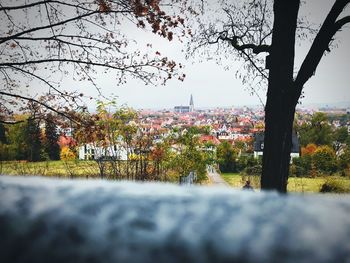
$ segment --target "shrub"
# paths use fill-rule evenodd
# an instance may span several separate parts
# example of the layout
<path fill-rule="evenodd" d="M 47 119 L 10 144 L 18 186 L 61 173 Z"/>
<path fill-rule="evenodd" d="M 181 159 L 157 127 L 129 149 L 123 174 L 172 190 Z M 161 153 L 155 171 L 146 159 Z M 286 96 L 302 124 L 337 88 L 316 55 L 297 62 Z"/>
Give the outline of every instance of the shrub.
<path fill-rule="evenodd" d="M 71 161 L 76 159 L 76 156 L 74 152 L 68 147 L 64 147 L 61 149 L 60 158 L 61 160 L 66 161 Z"/>
<path fill-rule="evenodd" d="M 337 164 L 335 152 L 334 151 L 331 147 L 327 146 L 319 146 L 315 152 L 312 157 L 313 163 L 316 169 L 321 173 L 329 173 L 331 174 L 337 171 Z"/>
<path fill-rule="evenodd" d="M 217 148 L 217 158 L 219 165 L 219 167 L 220 171 L 225 172 L 236 172 L 237 170 L 237 166 L 236 161 L 237 155 L 238 155 L 236 151 L 230 143 L 226 141 L 223 141 Z"/>
<path fill-rule="evenodd" d="M 350 184 L 346 184 L 344 181 L 333 179 L 329 179 L 321 186 L 320 191 L 322 193 L 350 193 Z"/>
<path fill-rule="evenodd" d="M 309 176 L 312 168 L 312 159 L 311 155 L 302 155 L 301 157 L 293 158 L 293 163 L 291 167 L 291 175 L 293 176 L 302 177 Z"/>
<path fill-rule="evenodd" d="M 317 148 L 317 145 L 310 143 L 312 144 L 308 144 L 307 146 L 301 148 L 301 156 L 308 155 L 313 155 Z"/>
<path fill-rule="evenodd" d="M 262 165 L 258 164 L 257 165 L 245 167 L 247 168 L 244 171 L 247 175 L 252 176 L 260 176 L 262 173 Z"/>

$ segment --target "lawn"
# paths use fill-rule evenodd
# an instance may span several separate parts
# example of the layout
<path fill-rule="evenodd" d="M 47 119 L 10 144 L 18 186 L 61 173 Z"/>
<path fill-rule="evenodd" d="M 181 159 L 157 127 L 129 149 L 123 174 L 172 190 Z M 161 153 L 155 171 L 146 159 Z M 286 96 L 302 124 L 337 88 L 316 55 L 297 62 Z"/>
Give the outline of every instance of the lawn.
<path fill-rule="evenodd" d="M 97 177 L 99 173 L 97 163 L 93 161 L 71 161 L 67 162 L 61 161 L 55 161 L 37 162 L 33 163 L 21 161 L 0 162 L 0 174 L 17 175 L 39 175 L 57 177 L 63 177 L 67 178 L 82 177 L 86 178 Z M 314 193 L 319 192 L 322 185 L 328 180 L 336 181 L 342 185 L 346 192 L 350 193 L 350 178 L 346 177 L 341 177 L 330 176 L 326 177 L 306 178 L 289 177 L 288 181 L 288 192 Z M 254 176 L 255 177 L 244 178 L 238 173 L 222 173 L 221 175 L 226 182 L 232 187 L 241 189 L 243 187 L 245 180 L 250 179 L 253 187 L 257 189 L 259 188 L 259 178 Z"/>
<path fill-rule="evenodd" d="M 231 186 L 235 188 L 242 188 L 244 184 L 243 183 L 241 175 L 238 173 L 222 173 L 221 175 L 224 180 Z"/>
<path fill-rule="evenodd" d="M 288 192 L 314 193 L 319 192 L 321 187 L 327 180 L 331 180 L 336 181 L 341 183 L 346 190 L 346 191 L 350 193 L 350 178 L 342 177 L 329 176 L 327 177 L 306 178 L 290 177 L 288 180 L 288 184 L 287 188 Z M 226 182 L 231 186 L 235 188 L 242 188 L 244 184 L 245 179 L 238 173 L 222 173 L 221 175 Z M 256 177 L 252 177 L 248 178 L 252 181 L 254 188 L 258 188 L 258 183 Z"/>
<path fill-rule="evenodd" d="M 98 175 L 98 168 L 96 162 L 92 161 L 70 161 L 66 162 L 62 161 L 49 161 L 37 162 L 15 161 L 11 161 L 7 162 L 1 162 L 0 167 L 0 174 L 17 175 L 38 175 L 60 177 L 92 177 Z"/>
<path fill-rule="evenodd" d="M 52 177 L 75 178 L 100 178 L 100 171 L 97 161 L 77 160 L 72 161 L 46 161 L 38 162 L 16 161 L 6 161 L 0 162 L 0 174 L 13 175 L 35 175 Z M 125 180 L 129 179 L 134 180 L 135 165 L 130 165 L 130 177 L 126 179 L 124 172 L 126 168 L 126 164 L 122 161 L 116 165 L 121 175 L 116 176 L 111 163 L 104 163 L 104 174 L 106 179 L 121 179 Z M 178 174 L 168 171 L 166 175 L 160 175 L 156 180 L 178 183 Z M 154 177 L 149 180 L 155 180 Z"/>

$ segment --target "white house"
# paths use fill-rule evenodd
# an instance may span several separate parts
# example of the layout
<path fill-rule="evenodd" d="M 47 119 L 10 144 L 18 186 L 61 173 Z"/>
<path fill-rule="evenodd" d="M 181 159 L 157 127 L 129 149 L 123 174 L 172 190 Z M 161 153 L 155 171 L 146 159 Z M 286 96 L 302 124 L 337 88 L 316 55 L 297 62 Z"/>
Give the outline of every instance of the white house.
<path fill-rule="evenodd" d="M 128 156 L 126 148 L 119 145 L 113 145 L 104 147 L 100 146 L 97 146 L 92 143 L 88 143 L 90 144 L 86 144 L 79 147 L 79 159 L 82 160 L 96 160 L 102 158 L 106 158 L 113 157 L 113 159 L 120 160 L 127 160 L 127 156 Z"/>

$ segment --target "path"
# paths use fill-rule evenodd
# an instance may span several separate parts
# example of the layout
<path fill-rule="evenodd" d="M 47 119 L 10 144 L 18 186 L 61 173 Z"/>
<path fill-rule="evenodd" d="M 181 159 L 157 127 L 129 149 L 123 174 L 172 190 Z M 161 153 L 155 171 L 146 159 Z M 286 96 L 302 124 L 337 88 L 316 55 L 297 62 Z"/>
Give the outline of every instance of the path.
<path fill-rule="evenodd" d="M 219 173 L 217 173 L 216 169 L 211 167 L 208 167 L 207 172 L 207 174 L 212 184 L 212 185 L 219 186 L 229 187 L 229 184 L 221 177 Z"/>

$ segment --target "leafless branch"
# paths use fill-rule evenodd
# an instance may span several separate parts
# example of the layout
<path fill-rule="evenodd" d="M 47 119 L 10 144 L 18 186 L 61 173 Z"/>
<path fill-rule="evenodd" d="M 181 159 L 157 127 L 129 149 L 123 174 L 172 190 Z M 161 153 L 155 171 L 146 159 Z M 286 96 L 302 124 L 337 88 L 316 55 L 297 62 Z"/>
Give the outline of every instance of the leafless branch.
<path fill-rule="evenodd" d="M 350 17 L 348 16 L 341 19 L 337 20 L 339 16 L 347 4 L 349 4 L 350 0 L 336 0 L 319 31 L 313 42 L 311 47 L 302 64 L 295 80 L 295 84 L 297 88 L 297 92 L 296 96 L 299 97 L 302 91 L 304 85 L 308 79 L 312 77 L 325 51 L 329 51 L 329 46 L 334 36 L 345 24 L 350 22 Z"/>

